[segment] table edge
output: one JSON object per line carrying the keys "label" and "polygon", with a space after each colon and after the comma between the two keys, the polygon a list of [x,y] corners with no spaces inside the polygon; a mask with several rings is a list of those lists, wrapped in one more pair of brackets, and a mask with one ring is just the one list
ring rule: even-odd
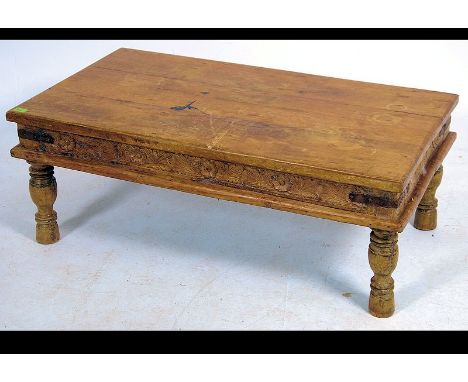
{"label": "table edge", "polygon": [[[48,129],[53,131],[70,133],[122,143],[128,143],[150,148],[158,149],[176,153],[199,156],[209,159],[226,161],[240,164],[253,166],[331,181],[368,187],[386,191],[398,193],[403,192],[406,186],[414,174],[425,151],[430,147],[432,140],[438,133],[450,116],[450,112],[442,119],[438,128],[433,132],[433,137],[426,142],[424,150],[414,163],[406,178],[399,181],[367,176],[360,174],[355,174],[338,170],[292,162],[288,162],[276,159],[247,155],[205,147],[191,145],[165,139],[153,138],[136,134],[129,134],[103,131],[93,126],[74,124],[49,118],[33,116],[11,110],[6,113],[6,120],[30,127]],[[453,105],[452,110],[457,105]]]}

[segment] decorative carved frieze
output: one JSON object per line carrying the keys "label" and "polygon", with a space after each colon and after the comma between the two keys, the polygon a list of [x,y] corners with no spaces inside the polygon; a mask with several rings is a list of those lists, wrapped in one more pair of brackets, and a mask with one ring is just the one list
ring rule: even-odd
{"label": "decorative carved frieze", "polygon": [[[104,164],[119,165],[157,175],[166,174],[194,182],[231,187],[264,193],[291,199],[337,208],[362,212],[387,217],[396,215],[403,195],[384,191],[373,190],[360,186],[340,183],[267,169],[171,152],[90,137],[34,129],[21,128],[20,142],[30,148],[34,147],[40,152],[68,157],[79,160],[98,162]],[[47,142],[34,138],[48,136]]]}

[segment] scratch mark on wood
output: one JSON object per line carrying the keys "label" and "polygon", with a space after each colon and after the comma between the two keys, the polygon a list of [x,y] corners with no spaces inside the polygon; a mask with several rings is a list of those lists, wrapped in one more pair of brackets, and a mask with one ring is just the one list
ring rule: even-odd
{"label": "scratch mark on wood", "polygon": [[198,109],[195,107],[191,105],[197,101],[195,100],[187,104],[182,106],[174,106],[170,108],[170,109],[178,111],[189,109]]}
{"label": "scratch mark on wood", "polygon": [[[216,146],[229,132],[234,122],[235,121],[231,121],[231,122],[224,132],[220,133],[219,135],[214,137],[212,141],[208,146],[209,149]],[[212,117],[210,114],[210,127],[213,132],[215,132],[212,122]]]}

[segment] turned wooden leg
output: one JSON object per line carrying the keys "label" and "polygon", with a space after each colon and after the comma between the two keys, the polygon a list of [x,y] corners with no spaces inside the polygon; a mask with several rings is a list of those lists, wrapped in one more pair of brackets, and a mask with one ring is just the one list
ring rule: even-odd
{"label": "turned wooden leg", "polygon": [[57,196],[57,186],[55,178],[53,175],[55,167],[46,165],[32,163],[28,162],[30,166],[29,170],[30,174],[29,189],[32,200],[36,205],[38,210],[35,215],[36,225],[36,242],[43,244],[51,244],[57,242],[60,237],[57,221],[57,214],[52,208]]}
{"label": "turned wooden leg", "polygon": [[437,224],[437,209],[438,201],[435,195],[437,189],[441,182],[443,173],[443,169],[442,164],[435,173],[418,206],[416,211],[414,223],[414,227],[420,230],[432,230],[436,228]]}
{"label": "turned wooden leg", "polygon": [[391,275],[396,266],[398,258],[398,233],[379,230],[372,230],[370,237],[370,243],[368,253],[369,262],[374,275],[371,280],[371,290],[369,300],[369,311],[372,315],[382,318],[389,317],[393,314],[395,309],[394,296],[394,281]]}

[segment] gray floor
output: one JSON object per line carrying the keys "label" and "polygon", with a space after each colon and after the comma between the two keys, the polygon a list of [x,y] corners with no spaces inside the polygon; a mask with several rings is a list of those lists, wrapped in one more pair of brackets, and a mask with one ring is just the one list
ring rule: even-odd
{"label": "gray floor", "polygon": [[[439,226],[434,232],[420,232],[409,224],[400,238],[400,260],[395,272],[397,311],[391,319],[377,319],[366,313],[371,272],[367,259],[369,229],[110,179],[58,168],[56,174],[60,193],[56,204],[62,236],[59,243],[47,247],[34,242],[34,206],[28,194],[28,176],[26,162],[9,157],[9,149],[17,143],[15,126],[3,120],[0,124],[0,320],[0,329],[381,329],[468,329],[468,180],[467,176],[468,142],[465,131],[468,124],[468,114],[463,95],[468,87],[466,72],[466,43],[428,42],[237,42],[157,41],[131,42],[111,41],[53,42],[0,42],[1,110],[5,111],[116,48],[124,46],[268,66],[335,76],[457,92],[462,99],[453,116],[453,130],[459,131],[459,137],[445,162],[445,176],[439,191]],[[345,66],[338,53],[349,51],[360,55],[349,55]]]}

